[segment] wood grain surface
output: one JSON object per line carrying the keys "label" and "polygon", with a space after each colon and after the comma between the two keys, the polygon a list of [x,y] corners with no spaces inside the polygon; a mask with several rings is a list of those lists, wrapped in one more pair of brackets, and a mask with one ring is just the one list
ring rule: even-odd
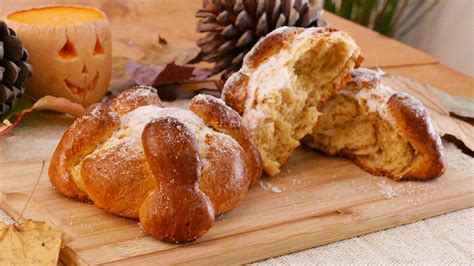
{"label": "wood grain surface", "polygon": [[[190,245],[174,245],[166,244],[146,235],[136,221],[121,218],[105,213],[95,206],[66,199],[52,188],[47,179],[43,178],[33,198],[36,208],[27,212],[26,217],[48,221],[59,221],[57,227],[66,232],[72,232],[72,241],[61,251],[60,260],[66,263],[83,264],[121,263],[130,264],[158,262],[163,263],[244,263],[304,249],[414,221],[452,211],[473,206],[474,198],[473,177],[459,171],[449,168],[444,176],[434,181],[426,182],[394,182],[384,177],[374,177],[364,172],[352,163],[341,158],[328,158],[301,147],[284,170],[282,175],[265,181],[282,192],[275,193],[257,186],[252,188],[240,206],[221,218],[207,235]],[[18,213],[21,201],[9,202],[9,198],[20,192],[26,201],[42,162],[34,160],[0,165],[1,170],[0,179],[5,193],[1,206],[14,218]]]}
{"label": "wood grain surface", "polygon": [[[384,177],[375,177],[365,172],[347,159],[325,156],[301,146],[278,176],[271,178],[264,178],[261,185],[253,186],[239,207],[221,217],[209,233],[194,243],[186,245],[172,245],[161,242],[147,235],[136,221],[111,215],[92,205],[67,199],[53,189],[46,177],[42,178],[25,217],[47,221],[55,228],[64,232],[73,240],[61,251],[60,260],[66,263],[91,264],[199,263],[244,263],[296,251],[411,222],[463,208],[474,206],[473,176],[450,167],[441,178],[426,182],[396,182]],[[4,192],[0,205],[7,213],[15,217],[27,199],[41,166],[41,160],[11,162],[0,166],[0,191]],[[398,90],[408,91],[422,100],[436,120],[442,122],[444,127],[450,127],[460,121],[449,118],[447,112],[429,92],[426,87],[402,77],[386,77],[383,81]],[[470,127],[465,133],[472,136],[474,128]]]}
{"label": "wood grain surface", "polygon": [[420,65],[408,67],[399,67],[383,68],[387,73],[401,75],[414,79],[425,84],[429,84],[450,94],[462,96],[474,99],[474,79],[460,72],[441,64],[437,64],[433,65]]}

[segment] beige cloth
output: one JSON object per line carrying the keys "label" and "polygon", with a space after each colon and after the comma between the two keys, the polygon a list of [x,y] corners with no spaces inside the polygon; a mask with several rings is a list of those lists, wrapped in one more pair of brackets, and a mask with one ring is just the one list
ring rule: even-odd
{"label": "beige cloth", "polygon": [[[294,253],[258,262],[255,264],[268,265],[307,264],[389,264],[402,263],[445,264],[449,263],[460,264],[474,264],[474,208],[467,209],[447,214],[406,225],[373,233]],[[0,138],[0,163],[11,161],[38,158],[46,158],[50,157],[62,134],[74,119],[66,116],[43,112],[29,114],[20,125],[7,135]],[[449,165],[470,173],[474,176],[474,159],[461,153],[454,145],[446,143]],[[9,220],[0,209],[0,220]]]}
{"label": "beige cloth", "polygon": [[341,241],[295,253],[278,257],[255,263],[257,265],[270,265],[309,264],[382,264],[437,264],[441,265],[452,264],[473,264],[474,259],[473,255],[474,239],[473,223],[474,207],[409,224]]}

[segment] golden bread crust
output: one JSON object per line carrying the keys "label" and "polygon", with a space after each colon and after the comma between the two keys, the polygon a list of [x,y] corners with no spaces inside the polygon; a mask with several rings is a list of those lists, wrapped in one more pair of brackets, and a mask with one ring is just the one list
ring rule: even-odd
{"label": "golden bread crust", "polygon": [[304,30],[303,28],[287,27],[282,27],[277,29],[258,41],[253,48],[245,57],[243,61],[243,66],[252,69],[257,67],[266,60],[277,53],[286,46],[290,45],[293,38]]}
{"label": "golden bread crust", "polygon": [[214,216],[228,211],[236,207],[244,196],[251,182],[260,178],[262,168],[258,152],[250,141],[249,133],[243,125],[240,116],[222,101],[210,96],[199,96],[192,100],[190,107],[192,111],[174,108],[159,108],[160,101],[154,89],[146,87],[136,87],[124,92],[112,101],[110,108],[102,104],[98,105],[74,122],[64,135],[53,156],[49,172],[51,182],[57,190],[67,196],[83,200],[89,200],[104,210],[121,216],[139,219],[148,232],[159,239],[169,242],[184,242],[193,241],[209,230],[214,222]]}
{"label": "golden bread crust", "polygon": [[74,181],[72,170],[72,166],[83,157],[92,152],[97,146],[108,138],[119,125],[119,117],[109,109],[106,105],[101,104],[97,104],[89,107],[83,115],[76,120],[69,129],[65,132],[56,149],[52,157],[49,169],[49,175],[50,181],[57,190],[67,196],[81,200],[88,200],[89,198],[86,192],[80,190]]}
{"label": "golden bread crust", "polygon": [[311,28],[307,29],[291,27],[280,27],[260,40],[244,58],[242,68],[228,79],[222,91],[222,99],[242,116],[243,123],[250,130],[253,143],[256,145],[261,155],[265,172],[270,175],[275,175],[288,160],[294,149],[300,145],[300,139],[310,132],[316,121],[319,111],[327,100],[339,90],[343,88],[350,79],[350,70],[360,65],[363,59],[360,53],[360,49],[355,42],[347,33],[331,28]]}
{"label": "golden bread crust", "polygon": [[192,111],[202,118],[207,125],[222,133],[232,136],[241,146],[244,149],[246,157],[246,174],[252,184],[258,181],[262,173],[262,163],[260,155],[256,147],[251,141],[251,136],[249,131],[243,124],[240,115],[234,110],[228,107],[223,101],[213,97],[204,95],[200,95],[192,99],[189,108]]}
{"label": "golden bread crust", "polygon": [[381,81],[382,73],[378,71],[374,71],[364,68],[358,68],[360,69],[355,69],[351,71],[350,76],[350,78],[347,83],[346,88],[349,89],[353,88],[357,90],[364,89],[369,89],[377,86]]}
{"label": "golden bread crust", "polygon": [[226,104],[235,110],[241,115],[244,111],[245,102],[247,98],[247,87],[249,79],[249,76],[241,72],[237,72],[231,76],[227,81],[224,88],[222,95],[222,99],[226,102]]}
{"label": "golden bread crust", "polygon": [[[247,99],[247,86],[250,78],[248,73],[257,67],[270,57],[276,54],[282,49],[284,49],[291,45],[292,42],[297,35],[304,31],[304,28],[288,27],[281,27],[259,40],[251,50],[247,54],[244,58],[242,69],[231,76],[225,84],[222,94],[222,98],[228,106],[230,106],[240,114],[244,113],[244,106]],[[316,36],[321,34],[328,35],[333,32],[337,32],[339,30],[328,27],[322,27],[316,29],[312,34]],[[344,81],[343,83],[336,87],[321,100],[319,105],[323,105],[326,100],[338,90],[344,87]],[[363,60],[363,56],[359,55],[356,61],[356,68],[359,67]],[[350,76],[348,75],[343,79],[346,81],[350,80]]]}
{"label": "golden bread crust", "polygon": [[140,220],[145,230],[155,237],[161,240],[178,243],[193,241],[207,232],[214,223],[214,209],[210,200],[199,188],[199,180],[203,169],[194,134],[186,126],[176,119],[171,117],[165,117],[148,123],[142,133],[142,140],[146,158],[152,172],[156,179],[157,185],[144,201],[140,210]]}
{"label": "golden bread crust", "polygon": [[207,134],[205,141],[208,146],[205,157],[209,165],[219,166],[220,165],[225,165],[228,167],[204,167],[201,178],[200,177],[199,188],[210,198],[216,214],[222,214],[235,208],[244,196],[248,189],[251,180],[247,172],[247,167],[245,153],[238,145],[222,145],[221,135],[213,134]]}
{"label": "golden bread crust", "polygon": [[442,175],[446,167],[444,151],[439,134],[435,130],[429,114],[418,100],[408,94],[400,92],[395,92],[381,83],[382,73],[363,68],[351,71],[352,80],[348,82],[346,89],[341,91],[330,100],[323,109],[323,113],[315,127],[312,134],[306,141],[310,146],[318,149],[329,155],[340,155],[354,160],[361,168],[375,175],[390,177],[395,180],[406,179],[432,179]]}
{"label": "golden bread crust", "polygon": [[124,144],[119,144],[103,152],[92,154],[83,160],[81,166],[81,174],[85,187],[90,198],[96,205],[110,213],[130,218],[139,218],[139,210],[149,191],[152,191],[156,186],[155,178],[151,172],[144,156],[137,156]]}
{"label": "golden bread crust", "polygon": [[153,105],[157,106],[161,106],[161,101],[158,96],[156,89],[150,87],[144,86],[137,86],[133,88],[126,90],[113,99],[110,104],[110,108],[120,116],[122,116],[132,111],[141,106]]}
{"label": "golden bread crust", "polygon": [[440,136],[435,130],[429,114],[421,103],[415,98],[405,93],[396,93],[390,97],[388,103],[388,108],[391,114],[397,122],[397,127],[401,135],[408,140],[418,153],[415,160],[409,170],[404,176],[405,178],[426,179],[432,179],[440,176],[444,173],[446,166],[446,161],[443,147]]}

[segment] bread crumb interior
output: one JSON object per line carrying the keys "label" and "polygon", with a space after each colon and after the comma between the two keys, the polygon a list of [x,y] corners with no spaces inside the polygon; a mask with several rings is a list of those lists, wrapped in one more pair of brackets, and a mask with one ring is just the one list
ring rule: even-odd
{"label": "bread crumb interior", "polygon": [[[246,113],[243,120],[253,132],[253,139],[261,154],[265,170],[270,176],[278,173],[281,166],[288,160],[294,149],[300,145],[300,141],[303,137],[311,132],[319,116],[318,105],[334,93],[347,74],[354,66],[353,50],[342,40],[335,38],[329,42],[317,39],[295,51],[290,51],[270,59],[257,69],[250,84],[253,99],[250,106],[246,106]],[[287,58],[296,58],[291,61]]]}
{"label": "bread crumb interior", "polygon": [[310,137],[309,142],[310,146],[317,148],[331,155],[342,155],[353,159],[364,168],[370,168],[381,174],[386,174],[396,177],[401,177],[412,163],[415,156],[415,151],[411,144],[402,137],[388,121],[382,119],[377,112],[370,112],[367,104],[363,101],[358,101],[349,94],[340,93],[331,99],[324,108],[323,113],[320,117],[314,132]]}

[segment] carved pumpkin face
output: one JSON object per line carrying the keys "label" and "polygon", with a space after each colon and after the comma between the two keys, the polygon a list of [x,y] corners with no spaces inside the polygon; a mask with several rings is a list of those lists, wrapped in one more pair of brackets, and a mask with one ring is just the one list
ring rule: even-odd
{"label": "carved pumpkin face", "polygon": [[33,65],[34,71],[33,77],[26,84],[26,93],[36,98],[46,95],[50,95],[67,98],[86,106],[98,101],[104,96],[109,84],[111,73],[111,33],[105,14],[95,9],[82,7],[62,7],[50,7],[20,11],[7,15],[8,22],[22,40],[24,45],[28,50],[30,54],[29,62]]}

